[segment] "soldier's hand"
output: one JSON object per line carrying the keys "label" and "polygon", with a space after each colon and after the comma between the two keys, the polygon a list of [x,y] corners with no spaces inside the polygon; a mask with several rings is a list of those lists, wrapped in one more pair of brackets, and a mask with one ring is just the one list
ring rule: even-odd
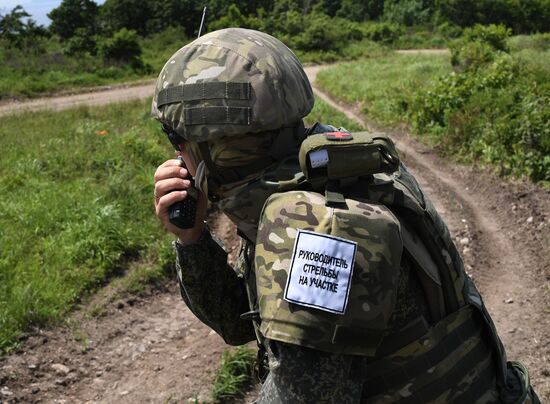
{"label": "soldier's hand", "polygon": [[206,197],[203,192],[198,192],[198,197],[195,224],[194,228],[186,229],[182,229],[172,224],[169,220],[169,208],[175,203],[183,200],[189,196],[187,190],[191,185],[188,170],[181,165],[181,161],[177,159],[172,159],[165,162],[157,168],[154,177],[155,185],[154,189],[156,214],[163,225],[168,231],[176,235],[184,245],[198,241],[204,230],[204,219],[206,215],[207,204]]}

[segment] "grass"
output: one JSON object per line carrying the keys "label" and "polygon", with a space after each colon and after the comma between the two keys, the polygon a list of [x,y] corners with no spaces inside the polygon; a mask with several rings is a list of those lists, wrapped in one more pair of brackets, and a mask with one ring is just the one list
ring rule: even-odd
{"label": "grass", "polygon": [[231,351],[225,351],[222,355],[220,365],[214,380],[212,392],[212,396],[215,402],[229,402],[236,398],[242,397],[247,389],[253,382],[253,368],[256,357],[256,351],[246,346],[241,346]]}
{"label": "grass", "polygon": [[394,125],[408,120],[403,113],[404,105],[418,90],[427,87],[435,78],[451,70],[448,55],[407,55],[387,54],[380,57],[340,64],[334,67],[318,72],[317,83],[333,97],[350,104],[359,104],[362,112],[367,120],[384,125]]}
{"label": "grass", "polygon": [[358,105],[366,119],[375,125],[389,127],[405,124],[414,132],[438,147],[441,152],[460,161],[494,168],[499,174],[527,178],[532,181],[547,185],[550,181],[550,140],[548,127],[550,90],[550,53],[547,34],[531,38],[512,38],[512,46],[516,50],[510,55],[497,54],[494,60],[475,71],[453,72],[448,55],[390,55],[337,65],[318,74],[317,83],[332,96],[347,103]]}
{"label": "grass", "polygon": [[[39,327],[59,321],[83,295],[98,288],[111,278],[123,274],[132,266],[139,267],[129,276],[128,289],[139,289],[140,284],[165,276],[172,260],[171,239],[161,228],[153,214],[152,201],[152,177],[155,169],[171,152],[158,126],[149,118],[147,102],[134,102],[99,108],[81,108],[64,112],[33,112],[32,117],[17,115],[0,119],[0,142],[2,153],[0,164],[0,225],[2,229],[0,240],[0,351],[5,351],[14,346],[19,336],[31,326]],[[133,265],[138,261],[146,261],[148,265]]]}
{"label": "grass", "polygon": [[316,97],[314,108],[306,118],[305,121],[306,126],[310,126],[317,122],[319,122],[332,125],[338,128],[342,127],[350,131],[358,131],[365,130],[357,122],[348,118],[342,113],[336,110],[320,99]]}

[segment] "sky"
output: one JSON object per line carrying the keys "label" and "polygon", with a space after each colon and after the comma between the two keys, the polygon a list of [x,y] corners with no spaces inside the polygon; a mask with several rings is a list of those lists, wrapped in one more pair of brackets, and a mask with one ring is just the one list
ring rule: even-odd
{"label": "sky", "polygon": [[[47,17],[47,13],[58,6],[63,0],[0,0],[0,14],[3,15],[10,12],[15,6],[20,5],[24,8],[39,25],[49,25],[50,21]],[[94,0],[98,5],[104,3],[105,0]]]}

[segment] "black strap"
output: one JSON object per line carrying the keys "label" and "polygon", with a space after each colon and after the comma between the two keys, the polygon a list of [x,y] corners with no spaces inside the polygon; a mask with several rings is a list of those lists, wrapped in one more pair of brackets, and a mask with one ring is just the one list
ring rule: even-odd
{"label": "black strap", "polygon": [[184,121],[185,125],[203,125],[218,124],[241,125],[251,125],[251,107],[235,107],[213,106],[204,106],[202,107],[184,108]]}
{"label": "black strap", "polygon": [[328,181],[325,188],[325,198],[326,200],[325,205],[329,207],[334,207],[343,208],[347,207],[344,195],[343,195],[339,185],[339,182],[335,181]]}
{"label": "black strap", "polygon": [[269,155],[276,161],[281,159],[286,156],[288,156],[293,149],[299,147],[306,136],[306,132],[303,121],[301,120],[295,125],[281,128],[279,132],[276,136],[269,150]]}
{"label": "black strap", "polygon": [[167,104],[178,103],[186,101],[191,101],[215,99],[226,99],[249,100],[251,96],[251,85],[247,82],[203,82],[201,83],[185,84],[166,88],[159,91],[157,98],[157,106],[160,107]]}

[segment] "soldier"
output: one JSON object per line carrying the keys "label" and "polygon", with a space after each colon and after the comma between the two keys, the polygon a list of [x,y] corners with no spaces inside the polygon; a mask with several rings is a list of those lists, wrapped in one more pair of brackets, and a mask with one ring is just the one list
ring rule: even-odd
{"label": "soldier", "polygon": [[[521,403],[538,402],[522,364],[506,362],[505,352],[479,294],[465,272],[447,229],[422,190],[401,163],[391,141],[382,135],[352,134],[324,124],[305,129],[302,121],[315,103],[310,84],[297,58],[283,43],[266,34],[246,29],[227,29],[207,34],[177,51],[164,66],[157,81],[152,110],[183,156],[185,168],[179,160],[167,160],[155,173],[155,212],[166,229],[176,235],[177,271],[183,300],[196,316],[223,337],[228,344],[237,345],[257,339],[261,349],[267,352],[269,370],[257,402],[309,403],[404,402],[500,402]],[[207,199],[216,203],[236,225],[243,244],[235,269],[228,266],[226,253],[205,226]],[[192,228],[183,229],[169,222],[170,207],[189,198],[196,193],[197,206]]]}

